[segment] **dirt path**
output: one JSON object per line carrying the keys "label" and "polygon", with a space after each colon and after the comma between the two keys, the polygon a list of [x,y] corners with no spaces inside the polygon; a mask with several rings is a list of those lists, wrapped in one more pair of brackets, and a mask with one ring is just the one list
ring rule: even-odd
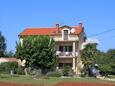
{"label": "dirt path", "polygon": [[[102,83],[98,83],[84,82],[62,82],[58,83],[52,86],[115,86],[115,84],[111,84],[107,83],[106,84]],[[26,84],[22,84],[24,85],[20,84],[18,84],[14,83],[16,84],[12,83],[0,82],[0,86],[50,86],[48,85],[38,85]]]}
{"label": "dirt path", "polygon": [[105,83],[107,84],[103,83],[95,83],[83,82],[61,82],[59,83],[58,83],[54,86],[115,86],[115,84],[109,84]]}

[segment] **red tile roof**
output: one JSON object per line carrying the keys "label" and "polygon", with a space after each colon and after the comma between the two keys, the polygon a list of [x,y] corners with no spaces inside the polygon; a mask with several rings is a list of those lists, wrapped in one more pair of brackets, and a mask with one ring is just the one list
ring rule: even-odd
{"label": "red tile roof", "polygon": [[[58,29],[56,28],[28,28],[26,29],[18,35],[23,36],[36,35],[51,35],[53,33],[57,33],[58,31]],[[77,27],[73,27],[75,28],[75,32],[72,34],[77,34],[77,35],[81,33],[83,29],[83,28],[79,26],[75,26]],[[61,29],[63,28],[59,28],[59,32]]]}
{"label": "red tile roof", "polygon": [[16,58],[12,58],[0,57],[0,62],[6,62],[4,61],[11,62],[17,62],[17,59]]}
{"label": "red tile roof", "polygon": [[56,28],[28,28],[24,30],[24,31],[19,34],[21,35],[49,35],[55,31],[56,31]]}

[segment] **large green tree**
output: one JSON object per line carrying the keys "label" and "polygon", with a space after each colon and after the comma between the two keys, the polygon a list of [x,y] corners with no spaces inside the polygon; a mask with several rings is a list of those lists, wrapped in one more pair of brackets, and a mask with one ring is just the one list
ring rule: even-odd
{"label": "large green tree", "polygon": [[3,57],[6,49],[5,37],[3,36],[1,32],[0,33],[0,57]]}
{"label": "large green tree", "polygon": [[97,63],[101,74],[103,75],[108,74],[111,70],[111,68],[109,64],[110,63],[109,60],[110,62],[109,58],[108,58],[106,53],[104,52],[98,51],[98,55],[96,59],[96,63]]}
{"label": "large green tree", "polygon": [[108,75],[109,74],[115,74],[115,49],[109,49],[106,53],[102,52],[98,52],[98,58],[96,58],[96,61],[99,66],[101,73],[104,74]]}
{"label": "large green tree", "polygon": [[24,38],[23,43],[24,44],[18,43],[17,42],[16,51],[16,57],[22,60],[25,59],[26,61],[26,66],[29,67],[35,68],[39,68],[43,70],[44,69],[51,69],[54,65],[56,61],[55,48],[55,43],[52,38],[51,38],[48,36],[31,36]]}
{"label": "large green tree", "polygon": [[97,53],[96,44],[87,44],[82,52],[82,56],[81,56],[83,64],[84,64],[84,67],[82,71],[83,71],[85,75],[88,75],[89,73],[89,69],[94,63],[95,65],[95,60],[97,56]]}
{"label": "large green tree", "polygon": [[115,74],[115,49],[109,49],[107,53],[107,58],[108,56],[109,62],[110,64],[112,69],[110,70],[112,70],[111,74]]}

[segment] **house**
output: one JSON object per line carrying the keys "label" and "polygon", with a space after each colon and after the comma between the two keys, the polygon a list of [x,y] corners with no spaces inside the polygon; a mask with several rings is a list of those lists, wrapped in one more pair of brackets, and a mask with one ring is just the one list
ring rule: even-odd
{"label": "house", "polygon": [[53,28],[26,28],[24,31],[19,34],[20,40],[20,42],[23,42],[24,37],[38,35],[44,35],[49,36],[53,38],[56,44],[56,48],[57,62],[56,66],[58,66],[55,68],[59,69],[62,68],[64,64],[65,64],[71,67],[73,71],[76,75],[79,75],[80,73],[80,69],[83,67],[81,59],[81,54],[83,42],[84,44],[86,40],[86,34],[85,36],[84,28],[82,23],[79,23],[78,26],[74,26],[72,27],[67,25],[61,26],[58,24]]}
{"label": "house", "polygon": [[13,57],[11,58],[4,57],[0,57],[0,64],[6,62],[17,62],[17,59]]}

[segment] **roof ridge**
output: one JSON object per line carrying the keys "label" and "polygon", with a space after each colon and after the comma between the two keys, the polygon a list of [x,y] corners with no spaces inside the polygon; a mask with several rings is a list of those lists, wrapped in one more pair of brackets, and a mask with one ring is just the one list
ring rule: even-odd
{"label": "roof ridge", "polygon": [[31,28],[25,28],[28,29],[51,29],[52,28],[52,29],[57,27],[29,27]]}

